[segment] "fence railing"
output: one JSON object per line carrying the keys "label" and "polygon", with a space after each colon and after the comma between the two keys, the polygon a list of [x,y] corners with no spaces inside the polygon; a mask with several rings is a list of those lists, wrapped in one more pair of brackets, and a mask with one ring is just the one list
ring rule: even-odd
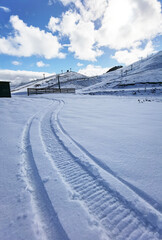
{"label": "fence railing", "polygon": [[75,93],[75,88],[59,88],[61,89],[57,88],[27,88],[27,92],[28,96],[32,94],[37,94],[52,93]]}

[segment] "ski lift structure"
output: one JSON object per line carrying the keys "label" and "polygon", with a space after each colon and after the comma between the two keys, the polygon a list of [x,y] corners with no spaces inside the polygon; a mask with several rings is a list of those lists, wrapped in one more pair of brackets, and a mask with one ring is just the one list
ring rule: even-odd
{"label": "ski lift structure", "polygon": [[28,96],[32,94],[36,94],[51,93],[75,93],[75,88],[62,88],[61,85],[60,78],[60,74],[57,74],[56,76],[58,87],[59,88],[48,87],[50,86],[42,88],[41,87],[35,88],[27,88],[27,94]]}

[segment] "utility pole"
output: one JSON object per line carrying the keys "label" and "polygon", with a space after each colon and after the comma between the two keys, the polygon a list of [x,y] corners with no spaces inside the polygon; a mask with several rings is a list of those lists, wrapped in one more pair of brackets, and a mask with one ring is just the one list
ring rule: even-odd
{"label": "utility pole", "polygon": [[123,69],[121,69],[121,77],[123,77]]}
{"label": "utility pole", "polygon": [[59,74],[57,75],[58,79],[58,87],[61,94],[61,89],[60,85]]}
{"label": "utility pole", "polygon": [[133,64],[131,64],[131,71],[133,68]]}

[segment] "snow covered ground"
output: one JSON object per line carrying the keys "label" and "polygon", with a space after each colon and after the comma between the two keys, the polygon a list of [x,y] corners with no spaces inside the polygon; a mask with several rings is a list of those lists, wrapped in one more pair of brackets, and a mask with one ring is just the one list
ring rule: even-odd
{"label": "snow covered ground", "polygon": [[39,240],[119,240],[157,240],[162,239],[162,161],[162,126],[161,122],[162,118],[162,51],[143,60],[118,70],[98,76],[89,78],[83,75],[73,72],[64,73],[60,74],[61,87],[75,87],[77,94],[47,94],[26,96],[26,87],[56,88],[58,84],[56,75],[30,82],[16,87],[12,86],[12,99],[0,98],[0,216],[0,240],[18,240],[22,239]]}
{"label": "snow covered ground", "polygon": [[51,94],[28,97],[22,94],[12,95],[12,99],[0,99],[0,159],[1,163],[0,174],[0,239],[7,240],[31,239],[48,240],[58,239],[65,240],[93,240],[110,239],[149,240],[162,239],[162,193],[161,189],[162,177],[162,150],[161,146],[162,138],[162,97],[114,97],[110,96],[58,95]]}

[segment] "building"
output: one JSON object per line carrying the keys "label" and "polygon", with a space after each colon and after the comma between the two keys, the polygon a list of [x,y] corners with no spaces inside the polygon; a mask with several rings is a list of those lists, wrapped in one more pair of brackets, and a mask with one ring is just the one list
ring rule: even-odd
{"label": "building", "polygon": [[11,97],[10,84],[10,82],[2,81],[0,81],[0,97]]}

